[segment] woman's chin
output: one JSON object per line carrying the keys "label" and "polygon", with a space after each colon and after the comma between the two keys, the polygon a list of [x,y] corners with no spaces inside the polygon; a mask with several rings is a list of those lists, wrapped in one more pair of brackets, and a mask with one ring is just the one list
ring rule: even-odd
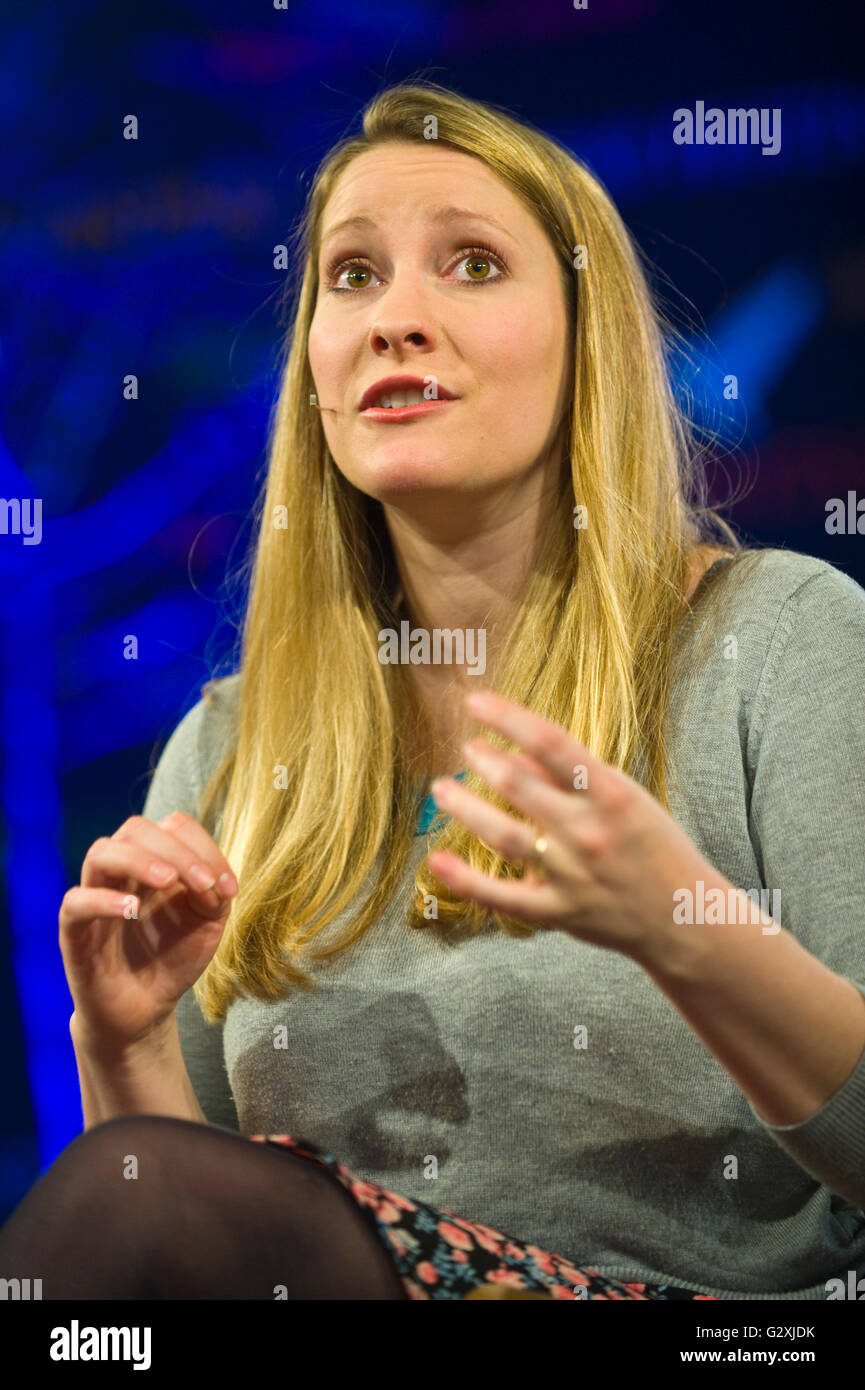
{"label": "woman's chin", "polygon": [[455,467],[453,460],[441,462],[431,458],[408,463],[404,460],[383,464],[368,469],[350,478],[356,487],[383,502],[414,495],[440,495],[444,492],[463,493],[471,491],[473,474],[470,466],[465,464]]}

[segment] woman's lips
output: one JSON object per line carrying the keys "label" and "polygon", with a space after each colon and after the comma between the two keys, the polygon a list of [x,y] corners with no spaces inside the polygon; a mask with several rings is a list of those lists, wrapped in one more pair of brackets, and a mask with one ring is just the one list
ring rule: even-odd
{"label": "woman's lips", "polygon": [[420,402],[402,407],[381,407],[371,406],[360,412],[363,417],[378,422],[396,422],[421,416],[454,404],[454,400],[440,398]]}

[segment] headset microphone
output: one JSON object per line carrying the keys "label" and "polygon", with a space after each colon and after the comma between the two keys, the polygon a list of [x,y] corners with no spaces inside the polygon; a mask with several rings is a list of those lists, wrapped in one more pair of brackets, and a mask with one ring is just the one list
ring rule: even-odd
{"label": "headset microphone", "polygon": [[334,408],[321,406],[318,403],[317,395],[314,393],[310,393],[309,398],[309,405],[317,408],[321,412],[326,410],[332,413],[341,413]]}

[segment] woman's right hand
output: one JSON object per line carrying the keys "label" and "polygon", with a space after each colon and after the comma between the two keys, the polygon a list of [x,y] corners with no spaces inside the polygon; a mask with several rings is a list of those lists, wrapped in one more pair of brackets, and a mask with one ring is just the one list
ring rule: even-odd
{"label": "woman's right hand", "polygon": [[[67,979],[74,1003],[74,1038],[88,1046],[119,1052],[148,1038],[171,1017],[180,998],[201,975],[214,954],[227,921],[238,884],[214,840],[195,819],[182,811],[155,823],[141,816],[132,816],[110,837],[101,837],[92,844],[83,862],[81,883],[66,891],[59,913],[59,941]],[[207,880],[216,888],[202,887]],[[160,877],[160,866],[169,873]]]}

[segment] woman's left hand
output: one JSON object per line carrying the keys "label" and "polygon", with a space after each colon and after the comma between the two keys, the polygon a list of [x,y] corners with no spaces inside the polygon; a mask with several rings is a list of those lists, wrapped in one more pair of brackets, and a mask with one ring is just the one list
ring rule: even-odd
{"label": "woman's left hand", "polygon": [[[433,874],[460,896],[538,926],[560,930],[582,940],[624,953],[645,964],[661,964],[681,927],[673,923],[674,891],[694,888],[701,877],[708,886],[731,886],[704,857],[679,825],[643,786],[626,774],[596,758],[564,728],[490,691],[468,696],[468,711],[524,751],[526,755],[500,750],[481,737],[463,745],[469,767],[531,824],[518,820],[450,778],[436,779],[431,790],[436,804],[507,859],[528,864],[523,879],[488,878],[451,853],[434,850],[428,861]],[[540,835],[547,843],[541,859],[536,855],[535,842]],[[585,786],[574,776],[583,767]]]}

